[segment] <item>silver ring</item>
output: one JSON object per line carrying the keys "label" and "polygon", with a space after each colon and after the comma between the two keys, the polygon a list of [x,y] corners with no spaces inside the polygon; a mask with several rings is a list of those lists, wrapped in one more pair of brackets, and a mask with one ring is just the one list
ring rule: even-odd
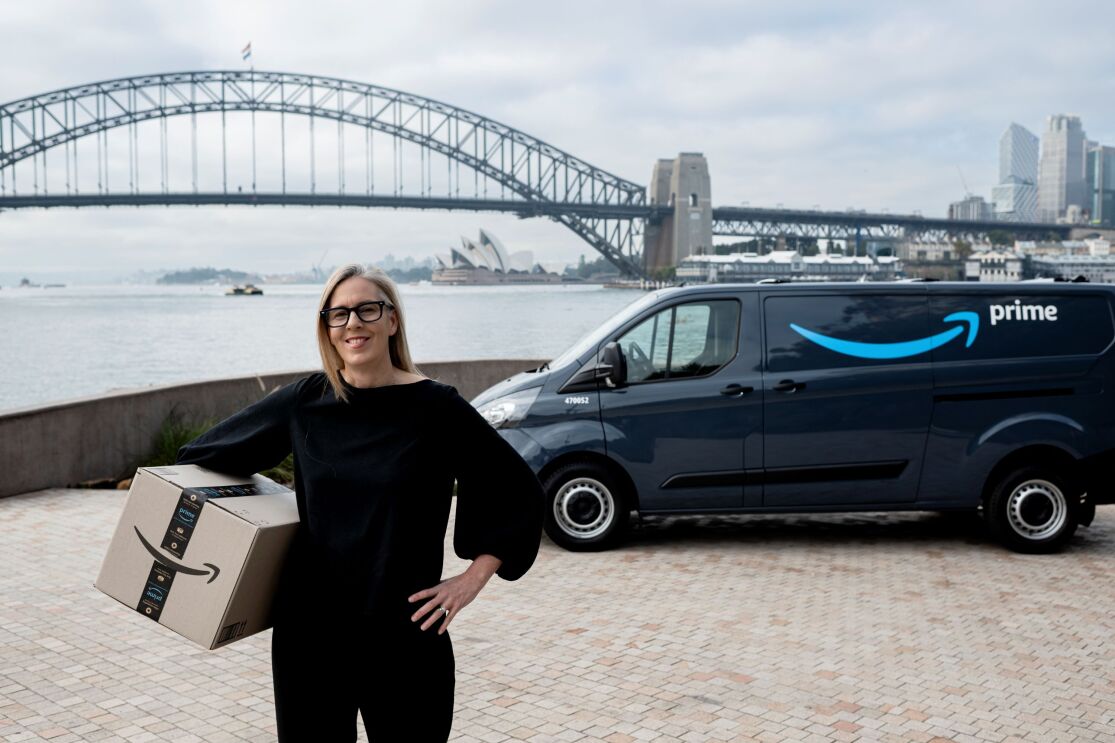
{"label": "silver ring", "polygon": [[446,617],[450,613],[448,608],[442,607],[438,607],[440,611],[442,611]]}

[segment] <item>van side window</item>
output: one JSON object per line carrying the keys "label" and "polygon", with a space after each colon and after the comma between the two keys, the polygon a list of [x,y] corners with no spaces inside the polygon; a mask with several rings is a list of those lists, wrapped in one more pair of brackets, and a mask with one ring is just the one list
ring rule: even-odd
{"label": "van side window", "polygon": [[701,376],[713,373],[733,358],[736,353],[739,323],[739,304],[734,300],[715,300],[683,304],[664,310],[645,320],[618,339],[627,363],[627,377],[629,383]]}
{"label": "van side window", "polygon": [[858,295],[768,296],[764,302],[765,327],[767,351],[766,369],[773,372],[786,372],[798,370],[832,369],[902,363],[930,363],[928,344],[924,353],[905,354],[899,350],[897,357],[875,358],[859,344],[894,344],[926,339],[927,332],[927,301],[925,296],[868,294]]}
{"label": "van side window", "polygon": [[641,323],[621,337],[618,341],[627,363],[627,380],[632,383],[648,381],[665,378],[667,373],[669,342],[673,308],[657,313]]}

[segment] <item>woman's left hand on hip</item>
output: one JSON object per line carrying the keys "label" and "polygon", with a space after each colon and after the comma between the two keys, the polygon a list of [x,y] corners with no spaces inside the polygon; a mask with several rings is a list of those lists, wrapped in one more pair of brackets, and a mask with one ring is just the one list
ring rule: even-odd
{"label": "woman's left hand on hip", "polygon": [[425,599],[429,599],[411,617],[412,622],[420,620],[423,616],[430,614],[421,625],[423,632],[441,619],[438,634],[444,633],[457,614],[465,607],[474,600],[486,583],[488,577],[470,570],[442,581],[434,587],[422,590],[409,597],[409,602],[414,603]]}

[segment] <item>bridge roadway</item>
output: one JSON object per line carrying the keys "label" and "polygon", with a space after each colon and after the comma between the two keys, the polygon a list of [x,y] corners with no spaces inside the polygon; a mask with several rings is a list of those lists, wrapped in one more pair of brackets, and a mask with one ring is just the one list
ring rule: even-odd
{"label": "bridge roadway", "polygon": [[997,221],[977,221],[928,218],[918,215],[872,213],[857,211],[830,211],[741,207],[713,207],[712,212],[713,234],[762,237],[804,237],[838,239],[877,237],[920,237],[924,239],[941,239],[949,237],[979,236],[998,231],[1008,232],[1020,238],[1043,239],[1051,236],[1067,240],[1074,226],[1065,224],[1028,223]]}
{"label": "bridge roadway", "polygon": [[[512,213],[524,218],[533,217],[557,218],[564,215],[601,219],[641,219],[653,224],[673,213],[674,207],[662,204],[628,204],[548,201],[544,200],[456,198],[452,197],[290,192],[219,192],[60,194],[43,194],[0,197],[0,211],[29,208],[69,208],[123,206],[176,206],[227,205],[264,206],[321,206],[439,210],[457,210]],[[1075,226],[1064,224],[952,220],[914,215],[741,207],[717,207],[712,209],[713,234],[720,236],[759,237],[797,237],[833,239],[921,237],[925,239],[982,235],[999,230],[1021,237],[1067,239]]]}
{"label": "bridge roadway", "polygon": [[392,195],[291,192],[172,192],[168,193],[112,193],[69,195],[25,195],[0,197],[0,210],[28,208],[66,208],[124,206],[170,206],[233,205],[260,206],[323,206],[439,210],[457,210],[513,213],[523,217],[555,217],[569,215],[607,219],[649,219],[673,210],[667,207],[640,205],[579,202],[557,202],[540,200],[484,199],[429,196],[396,196]]}

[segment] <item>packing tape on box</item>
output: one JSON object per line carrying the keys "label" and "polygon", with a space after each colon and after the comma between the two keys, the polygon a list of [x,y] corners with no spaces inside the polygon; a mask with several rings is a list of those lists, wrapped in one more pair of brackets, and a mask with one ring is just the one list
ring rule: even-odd
{"label": "packing tape on box", "polygon": [[[287,488],[272,482],[229,486],[186,488],[182,490],[177,504],[160,545],[161,549],[182,560],[206,502],[215,498],[248,496],[287,492]],[[177,573],[198,576],[209,576],[207,582],[212,583],[220,573],[220,568],[210,563],[204,563],[206,569],[193,568],[168,558],[155,547],[134,527],[141,544],[155,557],[136,610],[140,613],[158,621]]]}

